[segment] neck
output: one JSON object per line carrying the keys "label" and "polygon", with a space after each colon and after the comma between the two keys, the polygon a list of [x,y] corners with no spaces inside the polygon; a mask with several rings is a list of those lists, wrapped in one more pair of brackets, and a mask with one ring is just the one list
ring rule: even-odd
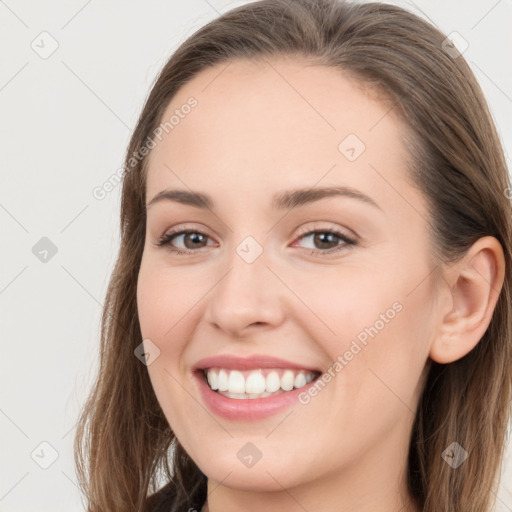
{"label": "neck", "polygon": [[[230,485],[229,476],[219,482],[208,478],[208,503],[202,512],[263,512],[281,512],[285,510],[292,512],[362,512],[421,512],[408,492],[406,471],[407,451],[405,447],[397,451],[396,439],[390,439],[378,449],[373,447],[343,468],[320,475],[313,481],[299,483],[285,488],[272,474],[271,467],[267,472],[269,487],[275,489],[277,483],[280,489],[267,491],[257,490],[240,490],[240,486]],[[403,436],[403,431],[394,434]]]}
{"label": "neck", "polygon": [[284,510],[291,512],[302,512],[306,510],[310,512],[374,512],[378,510],[382,512],[421,512],[420,508],[405,490],[394,492],[382,493],[380,500],[375,493],[369,496],[360,496],[360,500],[355,500],[352,496],[348,497],[340,491],[339,487],[323,490],[321,494],[307,495],[307,489],[302,488],[288,489],[282,492],[262,493],[239,492],[232,489],[227,489],[215,483],[208,481],[208,492],[209,498],[200,512],[238,512],[242,510],[246,512],[276,512]]}
{"label": "neck", "polygon": [[[287,488],[281,487],[281,491],[270,491],[266,492],[236,489],[228,486],[229,477],[221,483],[208,479],[208,500],[201,512],[240,512],[281,512],[285,510],[292,512],[349,512],[405,512],[420,512],[420,508],[409,494],[405,473],[400,476],[390,468],[373,471],[369,468],[363,473],[358,474],[350,469],[335,474],[323,475],[314,481]],[[279,483],[276,479],[271,477],[269,471],[269,484]]]}

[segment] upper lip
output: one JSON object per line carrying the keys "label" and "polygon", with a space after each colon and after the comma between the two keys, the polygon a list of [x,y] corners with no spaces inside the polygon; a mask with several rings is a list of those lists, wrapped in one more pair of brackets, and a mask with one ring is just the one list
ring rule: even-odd
{"label": "upper lip", "polygon": [[209,368],[215,367],[238,370],[248,370],[264,368],[279,368],[305,370],[312,372],[322,372],[317,368],[313,368],[307,365],[303,365],[299,363],[295,363],[287,360],[266,355],[254,355],[244,358],[232,355],[216,355],[218,356],[209,357],[202,359],[195,364],[195,370],[205,370]]}

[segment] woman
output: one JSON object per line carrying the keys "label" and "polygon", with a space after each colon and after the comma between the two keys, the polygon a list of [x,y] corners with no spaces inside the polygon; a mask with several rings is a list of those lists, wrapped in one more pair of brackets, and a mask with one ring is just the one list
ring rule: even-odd
{"label": "woman", "polygon": [[126,154],[121,213],[122,235],[120,251],[108,290],[102,324],[101,363],[98,380],[82,414],[76,441],[77,465],[90,511],[273,510],[442,511],[489,512],[494,497],[511,407],[511,222],[510,185],[501,145],[481,90],[464,59],[438,30],[404,9],[379,3],[355,4],[332,0],[263,1],[236,8],[200,29],[179,47],[162,71],[145,104]]}

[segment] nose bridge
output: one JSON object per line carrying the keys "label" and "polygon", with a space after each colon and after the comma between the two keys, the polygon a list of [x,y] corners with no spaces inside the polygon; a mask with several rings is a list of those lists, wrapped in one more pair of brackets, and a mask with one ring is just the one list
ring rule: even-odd
{"label": "nose bridge", "polygon": [[252,324],[271,324],[275,326],[281,322],[283,313],[282,292],[279,282],[267,266],[269,262],[268,248],[251,236],[246,236],[239,244],[233,247],[226,257],[223,276],[214,288],[209,303],[210,321],[227,331],[238,333]]}

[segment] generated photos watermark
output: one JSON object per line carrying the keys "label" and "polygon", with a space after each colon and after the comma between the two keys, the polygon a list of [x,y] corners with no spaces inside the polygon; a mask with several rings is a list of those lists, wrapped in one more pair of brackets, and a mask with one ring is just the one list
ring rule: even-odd
{"label": "generated photos watermark", "polygon": [[186,103],[175,109],[167,121],[161,123],[152,133],[152,135],[147,137],[144,143],[136,153],[135,151],[127,161],[128,167],[121,167],[114,172],[101,186],[97,186],[92,190],[92,194],[95,199],[101,201],[121,183],[124,174],[141,162],[158,143],[154,140],[162,141],[164,134],[170,133],[175,127],[179,125],[186,116],[198,105],[198,101],[195,97],[191,96]]}
{"label": "generated photos watermark", "polygon": [[298,395],[298,399],[301,404],[305,405],[310,403],[312,398],[318,395],[334,377],[344,369],[354,358],[358,354],[368,345],[369,338],[373,339],[390,323],[403,308],[402,304],[397,300],[385,312],[380,314],[378,319],[370,326],[363,328],[352,341],[349,348],[344,353],[337,356],[337,358],[329,368],[316,380],[314,384]]}

